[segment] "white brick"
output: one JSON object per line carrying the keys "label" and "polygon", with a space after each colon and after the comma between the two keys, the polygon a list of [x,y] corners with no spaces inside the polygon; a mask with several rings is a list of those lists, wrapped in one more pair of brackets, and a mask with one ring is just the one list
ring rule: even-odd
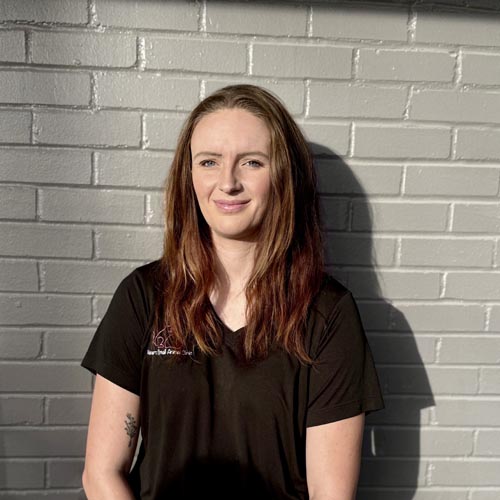
{"label": "white brick", "polygon": [[81,479],[84,466],[84,460],[80,459],[66,459],[64,460],[50,460],[47,465],[48,469],[48,487],[53,488],[81,488]]}
{"label": "white brick", "polygon": [[143,73],[99,73],[97,76],[98,104],[102,106],[113,107],[155,108],[166,110],[191,110],[198,102],[199,84],[197,79],[177,79],[159,74]]}
{"label": "white brick", "polygon": [[47,359],[54,360],[72,360],[81,361],[89,346],[91,340],[95,332],[95,328],[79,329],[65,331],[47,331],[45,335],[44,344],[44,355]]}
{"label": "white brick", "polygon": [[34,140],[38,143],[46,143],[68,145],[87,145],[106,146],[110,145],[121,146],[139,146],[141,137],[141,126],[139,113],[122,111],[99,111],[95,113],[84,111],[39,111],[36,115]]}
{"label": "white brick", "polygon": [[438,238],[434,239],[424,238],[405,238],[402,239],[401,250],[401,264],[413,266],[430,266],[434,267],[438,266],[445,267],[453,266],[468,267],[481,267],[485,266],[489,267],[492,265],[493,251],[493,241],[474,239],[456,238],[452,239]]}
{"label": "white brick", "polygon": [[190,1],[170,2],[166,2],[127,0],[126,2],[119,0],[106,0],[97,2],[96,9],[97,19],[99,23],[105,26],[120,26],[132,28],[138,28],[170,30],[189,30],[196,31],[198,28],[198,19],[199,5],[195,2]]}
{"label": "white brick", "polygon": [[432,363],[435,359],[436,338],[420,337],[416,337],[411,334],[396,334],[370,334],[369,343],[375,359],[378,364],[388,363],[407,364],[413,364]]}
{"label": "white brick", "polygon": [[0,143],[23,143],[25,144],[30,142],[31,117],[31,113],[24,111],[16,111],[0,110]]}
{"label": "white brick", "polygon": [[163,115],[159,113],[147,113],[145,116],[145,130],[147,147],[155,149],[165,149],[174,150],[176,146],[178,135],[184,122],[185,122],[186,116],[173,116]]}
{"label": "white brick", "polygon": [[147,200],[146,199],[147,206],[146,223],[149,225],[164,225],[164,197],[163,193],[151,193],[146,196]]}
{"label": "white brick", "polygon": [[87,10],[87,4],[79,0],[50,0],[50,2],[41,2],[38,0],[3,0],[0,4],[0,21],[60,23],[82,24],[87,23],[88,19]]}
{"label": "white brick", "polygon": [[360,474],[359,485],[361,486],[406,486],[411,483],[414,487],[425,484],[425,463],[417,459],[407,460],[403,460],[399,458],[387,458],[377,457],[372,459],[368,458],[363,461]]}
{"label": "white brick", "polygon": [[449,128],[424,128],[412,126],[397,126],[365,125],[357,124],[355,130],[354,156],[368,158],[440,158],[444,159],[450,156],[451,134]]}
{"label": "white brick", "polygon": [[[493,196],[497,194],[498,190],[498,186],[499,172],[498,168],[455,166],[427,166],[411,165],[407,167],[407,173],[405,185],[405,194],[413,195],[468,196]],[[474,189],[470,189],[473,184]]]}
{"label": "white brick", "polygon": [[0,398],[0,425],[39,425],[43,423],[43,397],[11,397],[7,396]]}
{"label": "white brick", "polygon": [[[489,204],[471,204],[456,204],[454,210],[452,228],[452,232],[481,232],[500,233],[500,205],[495,203]],[[493,187],[495,184],[496,180],[493,180]]]}
{"label": "white brick", "polygon": [[492,367],[482,367],[480,371],[480,394],[485,394],[500,395],[500,368]]}
{"label": "white brick", "polygon": [[89,419],[91,398],[88,396],[79,396],[75,397],[67,396],[62,396],[60,397],[50,397],[46,399],[48,420],[47,423],[50,425],[87,425]]}
{"label": "white brick", "polygon": [[155,260],[161,256],[163,240],[163,232],[159,229],[142,228],[138,229],[132,228],[128,229],[124,228],[117,229],[99,228],[96,232],[97,240],[96,255],[101,259]]}
{"label": "white brick", "polygon": [[307,121],[300,124],[303,132],[312,150],[313,154],[334,156],[335,155],[346,155],[348,151],[350,130],[349,124],[336,124],[314,123]]}
{"label": "white brick", "polygon": [[39,357],[41,353],[41,332],[36,330],[17,329],[0,329],[0,359],[35,359]]}
{"label": "white brick", "polygon": [[436,421],[436,425],[441,426],[500,426],[500,421],[498,417],[500,413],[500,401],[494,399],[477,398],[457,399],[437,399],[435,409]]}
{"label": "white brick", "polygon": [[156,153],[141,151],[100,151],[95,153],[95,161],[97,172],[97,176],[96,184],[106,186],[154,187],[158,189],[162,187],[168,172],[172,159],[172,155],[165,153]]}
{"label": "white brick", "polygon": [[165,38],[153,37],[146,37],[146,65],[148,69],[161,69],[217,73],[240,74],[245,73],[247,65],[247,57],[246,44],[238,41],[224,41]]}
{"label": "white brick", "polygon": [[500,131],[495,129],[488,130],[488,129],[481,130],[473,129],[458,129],[457,137],[456,156],[459,159],[485,160],[490,159],[500,159]]}
{"label": "white brick", "polygon": [[2,260],[0,263],[0,291],[34,291],[38,290],[38,274],[36,262],[16,261],[10,261]]}
{"label": "white brick", "polygon": [[448,52],[401,50],[379,49],[360,49],[358,77],[362,79],[379,80],[452,82],[455,63],[454,57]]}
{"label": "white brick", "polygon": [[496,364],[500,363],[500,338],[483,337],[477,336],[467,338],[457,337],[448,337],[442,338],[439,359],[439,363],[466,364]]}
{"label": "white brick", "polygon": [[312,24],[314,37],[349,39],[376,40],[387,41],[392,40],[407,42],[407,21],[408,15],[406,9],[373,9],[348,5],[322,6],[313,6],[313,20]]}
{"label": "white brick", "polygon": [[65,73],[13,71],[0,71],[0,102],[5,103],[32,104],[69,105],[89,105],[90,99],[90,75],[83,73]]}
{"label": "white brick", "polygon": [[398,118],[403,119],[407,95],[407,88],[387,88],[363,85],[343,84],[326,84],[312,83],[310,89],[310,108],[309,115],[313,117],[320,117],[349,118],[353,117]]}
{"label": "white brick", "polygon": [[34,31],[32,42],[33,46],[32,51],[33,62],[39,64],[50,64],[79,66],[130,67],[134,66],[136,61],[136,40],[135,36],[88,33],[83,34],[66,32],[52,32]]}
{"label": "white brick", "polygon": [[[0,44],[1,50],[0,59],[5,62],[25,62],[25,36],[24,31],[5,31],[0,33]],[[0,11],[0,17],[2,12]],[[0,9],[2,9],[1,5]]]}
{"label": "white brick", "polygon": [[444,204],[417,203],[387,202],[353,202],[352,225],[352,231],[385,231],[412,232],[416,231],[421,232],[425,231],[429,232],[438,231],[442,232],[446,230],[447,213],[448,207]]}
{"label": "white brick", "polygon": [[0,240],[0,255],[31,256],[35,256],[85,258],[90,258],[92,253],[91,233],[90,228],[61,226],[43,224],[13,223],[5,223],[0,226],[2,233]]}
{"label": "white brick", "polygon": [[[356,498],[358,500],[403,500],[401,499],[412,500],[469,500],[467,490],[459,490],[455,488],[449,489],[438,488],[440,489],[431,488],[423,489],[425,487],[420,487],[416,490],[414,486],[409,487],[401,486],[400,489],[396,488],[364,488],[358,488],[358,492]],[[409,480],[407,484],[414,485],[414,481]],[[419,468],[424,465],[416,464]]]}
{"label": "white brick", "polygon": [[491,312],[490,322],[489,327],[489,331],[495,331],[500,333],[500,306],[493,306]]}
{"label": "white brick", "polygon": [[320,210],[322,225],[322,229],[327,231],[331,230],[344,231],[348,230],[349,204],[347,200],[321,197],[320,200]]}
{"label": "white brick", "polygon": [[500,451],[500,431],[494,430],[478,430],[477,441],[474,455],[485,456],[497,456]]}
{"label": "white brick", "polygon": [[402,426],[414,425],[419,426],[428,424],[430,420],[430,416],[429,407],[433,406],[434,402],[432,397],[419,395],[402,395],[396,396],[388,394],[384,394],[384,399],[385,409],[369,414],[366,419],[368,425],[393,425]]}
{"label": "white brick", "polygon": [[454,272],[447,273],[444,297],[448,298],[457,299],[487,300],[498,300],[500,288],[500,272],[495,273],[489,272],[470,272],[466,273]]}
{"label": "white brick", "polygon": [[73,150],[33,148],[17,148],[9,150],[0,148],[0,163],[2,167],[0,171],[0,181],[15,182],[23,182],[63,184],[69,183],[74,184],[90,184],[91,176],[91,157],[90,152]]}
{"label": "white brick", "polygon": [[17,462],[11,461],[13,462],[0,462],[0,487],[9,489],[30,488],[44,488],[45,479],[44,464],[41,462],[27,461]]}
{"label": "white brick", "polygon": [[300,78],[338,78],[349,79],[351,74],[352,49],[317,45],[291,45],[286,44],[280,45],[256,43],[253,48],[253,61],[252,74],[264,76]]}
{"label": "white brick", "polygon": [[431,484],[433,485],[472,486],[479,486],[500,485],[500,476],[498,472],[500,469],[500,461],[476,461],[472,462],[458,461],[433,461],[431,471],[432,469]]}
{"label": "white brick", "polygon": [[500,56],[491,54],[480,54],[464,51],[463,55],[462,70],[462,83],[471,83],[487,85],[500,85]]}
{"label": "white brick", "polygon": [[144,223],[144,194],[135,192],[112,190],[44,188],[40,190],[40,212],[41,220],[48,221],[102,222]]}
{"label": "white brick", "polygon": [[227,2],[217,2],[209,1],[207,5],[207,32],[224,33],[238,33],[256,35],[287,36],[306,36],[306,22],[307,10],[305,5],[281,5],[274,3],[267,4],[263,3],[256,8],[255,4],[237,3],[233,5]]}
{"label": "white brick", "polygon": [[0,219],[34,219],[36,215],[36,190],[32,188],[27,188],[10,186],[0,187]]}
{"label": "white brick", "polygon": [[471,493],[470,500],[498,500],[498,497],[500,493],[500,488],[495,488],[491,489],[491,487],[485,490],[471,490]]}

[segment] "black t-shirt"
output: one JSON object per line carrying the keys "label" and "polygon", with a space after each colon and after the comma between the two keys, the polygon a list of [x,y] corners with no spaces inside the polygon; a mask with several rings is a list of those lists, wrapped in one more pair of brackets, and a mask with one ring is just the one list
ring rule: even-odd
{"label": "black t-shirt", "polygon": [[[244,366],[236,361],[237,339],[243,329],[233,332],[218,319],[224,340],[222,354],[214,357],[205,356],[197,349],[181,352],[152,341],[150,332],[154,297],[153,279],[158,260],[131,271],[119,285],[82,362],[85,368],[140,396],[140,412],[142,441],[137,462],[130,475],[130,482],[139,499],[189,499],[202,497],[253,499],[307,499],[305,451],[306,428],[383,408],[383,401],[372,357],[353,296],[350,291],[332,277],[325,275],[321,289],[310,308],[305,343],[309,355],[320,363],[313,369],[279,349],[273,350],[267,359],[251,366]],[[174,362],[174,356],[185,356],[182,363]]]}

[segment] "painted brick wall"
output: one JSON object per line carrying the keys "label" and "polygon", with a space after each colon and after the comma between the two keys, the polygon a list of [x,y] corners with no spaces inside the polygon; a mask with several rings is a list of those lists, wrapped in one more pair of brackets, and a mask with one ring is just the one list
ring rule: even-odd
{"label": "painted brick wall", "polygon": [[[500,498],[500,198],[500,17],[498,12],[422,10],[421,2],[342,4],[331,2],[213,2],[105,0],[1,0],[0,13],[0,499],[81,499],[80,480],[92,379],[78,364],[118,282],[133,268],[160,256],[162,225],[160,190],[182,120],[201,97],[230,82],[256,82],[280,95],[314,144],[325,223],[325,245],[329,269],[353,291],[358,301],[381,376],[388,409],[368,417],[359,500],[491,500]],[[486,8],[499,2],[468,2]]]}

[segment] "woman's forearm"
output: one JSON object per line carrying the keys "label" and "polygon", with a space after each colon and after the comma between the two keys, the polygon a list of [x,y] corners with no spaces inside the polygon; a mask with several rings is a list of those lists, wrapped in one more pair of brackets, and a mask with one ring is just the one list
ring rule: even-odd
{"label": "woman's forearm", "polygon": [[125,476],[117,472],[106,474],[101,473],[97,474],[93,474],[87,471],[84,471],[82,479],[84,490],[88,500],[107,500],[111,499],[116,500],[134,500],[134,496]]}

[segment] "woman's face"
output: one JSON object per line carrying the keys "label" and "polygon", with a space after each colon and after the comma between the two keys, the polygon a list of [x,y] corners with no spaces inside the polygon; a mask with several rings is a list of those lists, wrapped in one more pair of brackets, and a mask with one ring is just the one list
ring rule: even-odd
{"label": "woman's face", "polygon": [[270,169],[270,134],[265,122],[246,110],[235,108],[221,110],[208,114],[201,119],[194,129],[191,140],[192,174],[193,185],[201,212],[210,228],[215,243],[219,239],[254,241],[264,216],[267,207],[271,184]]}

